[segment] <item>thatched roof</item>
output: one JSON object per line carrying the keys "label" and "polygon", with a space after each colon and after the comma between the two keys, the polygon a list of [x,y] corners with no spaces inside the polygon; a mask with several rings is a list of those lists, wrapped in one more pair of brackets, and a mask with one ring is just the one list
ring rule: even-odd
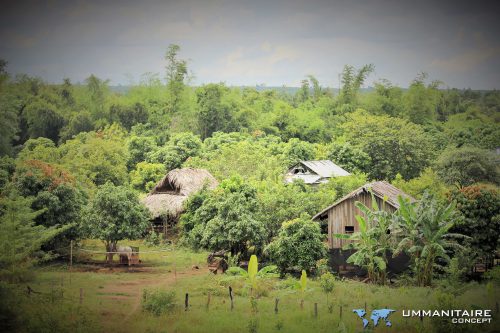
{"label": "thatched roof", "polygon": [[377,181],[375,182],[369,183],[362,186],[353,191],[331,205],[324,209],[313,217],[313,220],[318,218],[325,214],[329,210],[345,200],[358,197],[361,193],[369,193],[370,190],[377,197],[383,200],[385,199],[387,203],[397,209],[399,208],[398,197],[408,198],[413,203],[415,199],[401,190],[397,188],[391,184],[385,181]]}
{"label": "thatched roof", "polygon": [[213,189],[218,185],[217,181],[207,170],[190,168],[185,168],[181,169],[175,169],[171,171],[154,187],[150,193],[150,195],[161,193],[176,194],[186,196],[201,189],[206,184]]}
{"label": "thatched roof", "polygon": [[175,169],[171,171],[159,181],[157,185],[152,189],[150,193],[143,201],[145,205],[150,211],[153,218],[156,218],[165,215],[176,217],[184,211],[183,204],[189,195],[202,189],[205,185],[210,189],[214,189],[218,184],[217,180],[206,170],[202,169],[186,168],[181,169]]}

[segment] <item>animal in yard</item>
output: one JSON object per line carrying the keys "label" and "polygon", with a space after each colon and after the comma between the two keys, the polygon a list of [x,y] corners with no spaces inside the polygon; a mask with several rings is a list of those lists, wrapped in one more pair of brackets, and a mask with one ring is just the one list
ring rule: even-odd
{"label": "animal in yard", "polygon": [[133,250],[132,249],[130,246],[118,246],[116,250],[116,252],[118,252],[120,259],[120,263],[129,263],[132,255]]}

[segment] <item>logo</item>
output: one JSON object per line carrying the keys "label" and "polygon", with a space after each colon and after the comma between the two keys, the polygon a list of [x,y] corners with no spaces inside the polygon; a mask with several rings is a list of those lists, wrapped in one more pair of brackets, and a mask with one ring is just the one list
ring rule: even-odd
{"label": "logo", "polygon": [[[390,314],[396,310],[388,309],[374,309],[371,313],[370,318],[373,322],[374,327],[375,327],[379,324],[380,320],[384,321],[386,326],[391,327],[392,325],[391,321],[389,319]],[[363,309],[354,309],[353,312],[361,319],[363,324],[363,328],[365,328],[369,325],[369,321],[365,317],[367,312]]]}

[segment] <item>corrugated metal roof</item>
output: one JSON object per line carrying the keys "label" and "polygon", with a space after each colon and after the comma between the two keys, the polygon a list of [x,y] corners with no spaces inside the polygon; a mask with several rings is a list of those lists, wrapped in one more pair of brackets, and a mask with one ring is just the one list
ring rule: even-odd
{"label": "corrugated metal roof", "polygon": [[368,183],[350,193],[326,208],[321,211],[312,218],[313,220],[321,216],[326,212],[340,203],[347,199],[355,197],[364,192],[369,193],[370,188],[374,195],[382,199],[385,197],[387,203],[388,203],[395,208],[399,208],[398,196],[402,196],[404,198],[408,198],[412,202],[416,201],[415,199],[402,191],[391,184],[385,181],[378,181],[376,182]]}
{"label": "corrugated metal roof", "polygon": [[297,174],[289,176],[288,175],[285,179],[285,180],[287,183],[291,183],[295,180],[299,179],[303,180],[306,184],[313,184],[318,182],[322,177],[318,175],[312,174]]}
{"label": "corrugated metal roof", "polygon": [[317,161],[301,161],[300,163],[306,167],[313,171],[320,176],[324,178],[336,177],[343,176],[347,176],[351,174],[345,170],[331,161],[329,160],[319,160]]}

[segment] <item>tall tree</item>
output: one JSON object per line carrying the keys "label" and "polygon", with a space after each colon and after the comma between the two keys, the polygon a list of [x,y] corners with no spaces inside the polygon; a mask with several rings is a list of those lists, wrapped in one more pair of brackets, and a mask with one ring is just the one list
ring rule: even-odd
{"label": "tall tree", "polygon": [[186,60],[178,59],[178,54],[180,50],[180,46],[174,44],[170,44],[165,55],[165,60],[167,61],[166,70],[167,88],[170,96],[171,104],[171,112],[175,114],[178,110],[179,102],[181,98],[181,94],[185,87],[185,82],[188,73]]}
{"label": "tall tree", "polygon": [[357,72],[354,67],[350,65],[345,65],[342,74],[342,86],[340,91],[339,100],[340,106],[346,105],[346,107],[352,110],[356,107],[358,101],[357,99],[359,90],[364,83],[367,78],[375,69],[374,64],[369,64],[362,66]]}
{"label": "tall tree", "polygon": [[[89,237],[103,241],[108,252],[115,252],[116,248],[117,242],[124,239],[136,239],[142,236],[149,225],[149,214],[145,207],[139,201],[135,193],[127,187],[121,186],[115,186],[109,182],[100,187],[92,201],[88,205],[85,210],[82,226],[83,232]],[[113,254],[109,253],[107,257],[109,262],[113,260]]]}
{"label": "tall tree", "polygon": [[232,113],[230,107],[223,102],[223,97],[228,91],[224,84],[207,84],[197,89],[196,91],[198,107],[198,124],[201,134],[202,140],[210,136],[217,131],[225,131],[232,119]]}

